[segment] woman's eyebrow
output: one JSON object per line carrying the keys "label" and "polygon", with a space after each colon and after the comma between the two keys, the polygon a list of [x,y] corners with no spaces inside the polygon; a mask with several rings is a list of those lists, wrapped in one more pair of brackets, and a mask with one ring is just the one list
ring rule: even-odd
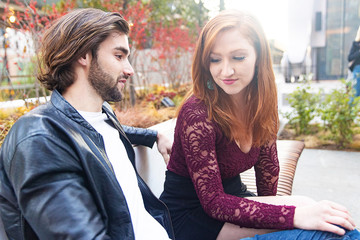
{"label": "woman's eyebrow", "polygon": [[[237,52],[242,53],[246,53],[249,51],[246,49],[238,48],[240,49],[236,49],[230,52],[230,54],[239,53]],[[221,55],[221,53],[214,52],[210,52],[210,56],[211,54],[216,55]]]}

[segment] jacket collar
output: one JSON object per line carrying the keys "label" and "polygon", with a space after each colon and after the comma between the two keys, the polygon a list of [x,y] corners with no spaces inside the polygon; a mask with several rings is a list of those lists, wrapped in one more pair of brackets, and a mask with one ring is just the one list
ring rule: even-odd
{"label": "jacket collar", "polygon": [[76,122],[84,127],[94,131],[95,130],[79,113],[56,89],[52,93],[50,101],[54,107],[65,115],[72,120]]}
{"label": "jacket collar", "polygon": [[[54,90],[52,93],[51,98],[51,102],[54,107],[64,114],[69,118],[81,125],[91,130],[96,131],[79,113],[58,91],[59,90]],[[102,111],[105,112],[116,128],[127,138],[122,127],[116,117],[110,105],[106,102],[104,102],[102,107]]]}
{"label": "jacket collar", "polygon": [[130,141],[126,135],[121,125],[112,109],[110,105],[106,102],[104,102],[102,108],[103,112],[105,112],[110,120],[111,120],[117,130],[124,136],[126,140],[130,143]]}

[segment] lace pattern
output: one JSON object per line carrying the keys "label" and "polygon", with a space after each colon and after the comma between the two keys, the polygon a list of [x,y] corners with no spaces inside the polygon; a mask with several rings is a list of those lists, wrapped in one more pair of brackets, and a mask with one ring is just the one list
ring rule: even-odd
{"label": "lace pattern", "polygon": [[260,155],[258,160],[254,166],[256,175],[256,181],[258,196],[275,196],[277,191],[279,172],[280,171],[279,166],[278,158],[277,154],[276,141],[273,142],[266,146],[261,147],[260,151]]}
{"label": "lace pattern", "polygon": [[208,215],[216,219],[236,224],[243,227],[289,229],[293,228],[293,220],[295,207],[291,206],[280,206],[261,203],[244,198],[233,196],[225,193],[222,184],[222,179],[233,177],[254,166],[255,168],[258,192],[258,196],[276,195],[279,171],[276,145],[276,141],[260,148],[253,147],[248,153],[243,153],[236,144],[235,142],[230,142],[222,133],[217,124],[207,119],[207,114],[206,107],[192,96],[183,107],[179,114],[176,126],[174,143],[169,164],[168,169],[180,175],[191,178],[198,197],[203,208]]}

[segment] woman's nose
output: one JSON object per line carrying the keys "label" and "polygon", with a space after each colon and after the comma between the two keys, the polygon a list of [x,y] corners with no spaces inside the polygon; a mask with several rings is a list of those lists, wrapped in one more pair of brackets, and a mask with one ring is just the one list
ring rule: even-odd
{"label": "woman's nose", "polygon": [[234,73],[235,72],[233,67],[230,62],[226,61],[224,61],[222,68],[222,75],[226,77],[232,76]]}

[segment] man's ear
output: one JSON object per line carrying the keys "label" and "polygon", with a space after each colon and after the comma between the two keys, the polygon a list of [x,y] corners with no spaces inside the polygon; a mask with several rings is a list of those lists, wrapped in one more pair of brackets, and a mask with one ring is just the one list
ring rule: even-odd
{"label": "man's ear", "polygon": [[83,66],[90,66],[92,57],[89,51],[88,53],[87,53],[83,56],[78,59],[78,63]]}

